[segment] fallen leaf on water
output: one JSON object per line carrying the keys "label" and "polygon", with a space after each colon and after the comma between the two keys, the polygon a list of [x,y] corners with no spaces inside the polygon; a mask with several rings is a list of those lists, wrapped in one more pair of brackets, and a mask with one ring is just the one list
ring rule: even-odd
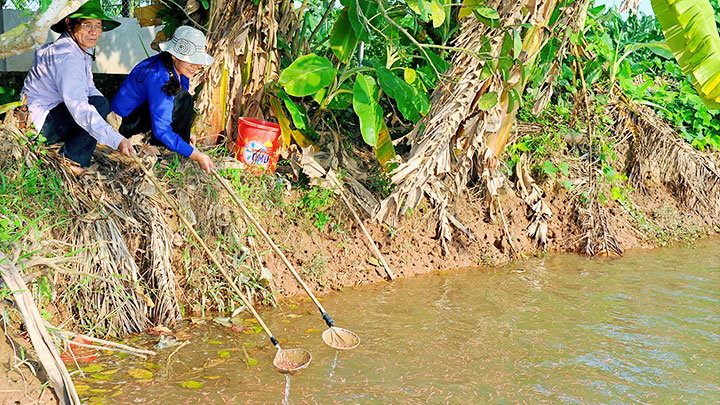
{"label": "fallen leaf on water", "polygon": [[121,352],[116,352],[116,356],[121,359],[128,357],[130,355],[129,353]]}
{"label": "fallen leaf on water", "polygon": [[122,394],[122,389],[118,389],[108,397],[111,397],[109,398],[116,397]]}
{"label": "fallen leaf on water", "polygon": [[149,329],[148,332],[156,336],[158,336],[162,334],[167,334],[171,333],[171,330],[165,326],[159,325],[160,326],[156,326]]}
{"label": "fallen leaf on water", "polygon": [[144,362],[143,365],[143,367],[152,371],[157,371],[163,368],[162,367],[161,365],[148,362]]}
{"label": "fallen leaf on water", "polygon": [[252,367],[258,364],[258,360],[254,358],[249,357],[247,358],[246,358],[248,366]]}
{"label": "fallen leaf on water", "polygon": [[109,389],[99,388],[92,388],[88,390],[92,393],[98,394],[101,393],[105,393],[109,391]]}
{"label": "fallen leaf on water", "polygon": [[204,383],[193,380],[189,380],[181,383],[179,385],[186,388],[193,388],[193,389],[202,387]]}
{"label": "fallen leaf on water", "polygon": [[105,366],[102,364],[92,364],[85,367],[81,368],[82,371],[86,373],[95,373],[104,370]]}
{"label": "fallen leaf on water", "polygon": [[250,327],[247,327],[242,329],[242,333],[247,334],[254,334],[258,333],[255,329]]}
{"label": "fallen leaf on water", "polygon": [[204,376],[204,378],[209,380],[213,380],[221,378],[221,376]]}
{"label": "fallen leaf on water", "polygon": [[206,342],[209,344],[222,345],[223,343],[223,342],[215,340],[210,340]]}
{"label": "fallen leaf on water", "polygon": [[226,317],[217,317],[219,318],[214,318],[213,321],[218,324],[227,327],[231,327],[232,325],[230,318]]}
{"label": "fallen leaf on water", "polygon": [[259,322],[256,319],[252,318],[248,318],[244,319],[245,324],[246,323],[251,323],[256,324]]}
{"label": "fallen leaf on water", "polygon": [[113,370],[106,370],[101,372],[101,374],[108,375],[112,375],[118,372],[120,370],[116,369],[111,369]]}
{"label": "fallen leaf on water", "polygon": [[101,373],[94,373],[89,376],[92,378],[98,380],[107,380],[111,378],[112,376],[107,374]]}
{"label": "fallen leaf on water", "polygon": [[133,377],[139,379],[148,379],[152,378],[153,374],[152,372],[144,369],[129,369],[126,373]]}
{"label": "fallen leaf on water", "polygon": [[229,357],[230,353],[229,351],[225,350],[221,350],[216,353],[218,354],[220,358],[225,358]]}
{"label": "fallen leaf on water", "polygon": [[227,361],[228,360],[219,358],[217,359],[210,359],[208,360],[203,364],[203,368],[207,369],[213,367],[214,367]]}
{"label": "fallen leaf on water", "polygon": [[319,329],[314,329],[310,328],[312,329],[308,329],[307,328],[306,333],[319,333],[323,331]]}
{"label": "fallen leaf on water", "polygon": [[76,391],[81,395],[83,394],[90,389],[90,386],[88,385],[77,385],[76,383],[75,387]]}

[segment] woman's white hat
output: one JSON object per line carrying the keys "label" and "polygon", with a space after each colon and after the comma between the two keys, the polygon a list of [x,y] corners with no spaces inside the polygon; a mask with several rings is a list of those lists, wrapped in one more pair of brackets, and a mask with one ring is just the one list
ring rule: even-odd
{"label": "woman's white hat", "polygon": [[183,61],[195,64],[204,65],[209,65],[213,63],[214,58],[206,53],[206,39],[204,34],[198,29],[188,26],[180,26],[175,31],[171,39],[158,45],[162,51],[166,51]]}

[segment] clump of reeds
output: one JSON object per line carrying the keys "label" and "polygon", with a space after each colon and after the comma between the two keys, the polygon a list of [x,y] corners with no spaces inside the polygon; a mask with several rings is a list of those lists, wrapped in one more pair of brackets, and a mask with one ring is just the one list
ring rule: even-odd
{"label": "clump of reeds", "polygon": [[[186,232],[167,203],[145,178],[135,163],[104,147],[97,147],[93,164],[84,175],[76,176],[69,171],[55,148],[28,141],[28,136],[10,125],[0,125],[0,163],[4,182],[29,194],[15,206],[7,206],[4,216],[35,232],[26,231],[13,236],[30,255],[68,259],[53,264],[49,271],[55,290],[50,298],[62,318],[54,323],[67,321],[84,330],[99,334],[121,335],[141,331],[156,325],[174,326],[181,318],[181,307],[202,311],[234,310],[233,296],[220,274],[216,272],[200,249],[186,240]],[[235,219],[240,216],[227,201],[224,190],[198,169],[194,163],[181,160],[170,153],[162,156],[155,169],[171,197],[180,205],[207,243],[215,249],[218,258],[237,275],[237,282],[244,284],[247,294],[256,299],[267,296],[266,286],[256,282],[258,274],[248,260],[250,249],[244,247],[248,229]],[[27,176],[28,170],[35,170],[43,182],[52,184],[52,190],[31,191]],[[51,191],[53,208],[44,202]],[[156,159],[150,158],[148,164],[154,164]]]}

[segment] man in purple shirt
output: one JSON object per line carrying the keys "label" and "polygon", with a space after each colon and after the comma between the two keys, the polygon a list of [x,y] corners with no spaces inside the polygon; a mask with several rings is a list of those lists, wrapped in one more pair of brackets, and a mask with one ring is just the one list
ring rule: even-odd
{"label": "man in purple shirt", "polygon": [[103,31],[109,31],[117,27],[120,23],[105,15],[100,6],[99,0],[91,0],[81,6],[78,10],[52,26],[51,29],[62,35],[54,42],[43,46],[36,52],[33,64],[25,80],[22,92],[27,98],[27,103],[35,129],[41,131],[49,144],[65,142],[59,152],[76,164],[68,166],[75,174],[81,174],[89,164],[97,142],[107,145],[127,156],[135,153],[130,141],[114,130],[105,120],[110,110],[109,102],[95,87],[91,70],[91,64],[95,57],[89,50],[94,48]]}

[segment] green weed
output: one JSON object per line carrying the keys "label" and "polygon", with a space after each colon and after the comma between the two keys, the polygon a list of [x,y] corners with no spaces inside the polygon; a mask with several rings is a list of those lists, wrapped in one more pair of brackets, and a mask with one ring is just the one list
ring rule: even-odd
{"label": "green weed", "polygon": [[331,190],[318,187],[312,187],[309,191],[302,196],[299,200],[294,203],[294,206],[304,213],[305,218],[311,221],[318,230],[323,231],[325,227],[334,217],[328,211],[334,201],[334,194]]}

